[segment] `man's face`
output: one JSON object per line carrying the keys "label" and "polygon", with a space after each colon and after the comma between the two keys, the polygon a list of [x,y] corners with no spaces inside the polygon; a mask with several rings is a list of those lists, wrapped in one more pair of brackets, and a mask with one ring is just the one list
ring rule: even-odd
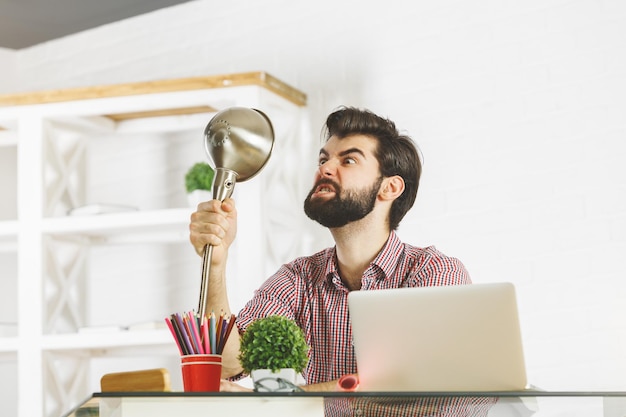
{"label": "man's face", "polygon": [[379,165],[374,153],[377,143],[375,139],[362,135],[354,135],[341,139],[332,136],[320,151],[318,169],[315,176],[315,183],[304,202],[304,210],[308,217],[329,228],[341,227],[351,222],[362,219],[374,209],[382,179],[379,173]]}

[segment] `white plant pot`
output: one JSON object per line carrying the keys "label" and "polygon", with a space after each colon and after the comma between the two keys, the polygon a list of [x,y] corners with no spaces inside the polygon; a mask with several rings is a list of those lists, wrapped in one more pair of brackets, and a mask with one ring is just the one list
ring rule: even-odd
{"label": "white plant pot", "polygon": [[[297,372],[292,368],[284,368],[274,372],[270,369],[262,369],[252,370],[250,375],[255,384],[257,391],[264,392],[289,392],[293,391],[293,385],[296,385],[297,381]],[[292,384],[292,385],[282,383],[279,380],[279,378]]]}
{"label": "white plant pot", "polygon": [[202,202],[208,201],[213,199],[212,191],[206,190],[195,190],[187,194],[188,202],[190,207],[194,209]]}

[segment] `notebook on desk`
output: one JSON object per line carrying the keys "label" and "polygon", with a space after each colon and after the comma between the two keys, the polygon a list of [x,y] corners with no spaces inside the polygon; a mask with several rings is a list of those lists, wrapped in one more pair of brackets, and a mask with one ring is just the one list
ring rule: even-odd
{"label": "notebook on desk", "polygon": [[425,391],[429,392],[490,391],[520,391],[525,389],[527,382],[514,285],[508,283],[484,284],[396,289],[350,292],[348,300],[361,391]]}

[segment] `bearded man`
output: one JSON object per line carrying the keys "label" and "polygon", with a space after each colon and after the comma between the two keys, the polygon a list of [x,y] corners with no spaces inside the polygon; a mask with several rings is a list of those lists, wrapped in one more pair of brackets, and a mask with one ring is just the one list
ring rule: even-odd
{"label": "bearded man", "polygon": [[[471,282],[467,271],[458,259],[446,256],[432,247],[420,248],[401,242],[395,231],[405,214],[414,205],[422,168],[418,152],[411,138],[399,133],[394,123],[367,110],[343,106],[329,115],[326,121],[326,140],[319,152],[318,166],[314,176],[314,184],[304,203],[304,211],[308,217],[328,228],[335,242],[335,246],[285,264],[262,284],[254,296],[238,314],[236,324],[239,330],[232,332],[223,354],[223,375],[222,390],[243,390],[235,381],[243,372],[238,360],[240,334],[256,319],[271,315],[282,315],[294,320],[303,330],[310,349],[308,365],[302,374],[306,382],[302,389],[321,391],[335,390],[340,376],[358,373],[352,341],[347,298],[350,291],[368,291],[392,288],[467,284]],[[201,203],[191,219],[190,239],[199,255],[207,244],[213,246],[206,311],[230,311],[226,290],[226,255],[236,233],[236,209],[233,199]]]}

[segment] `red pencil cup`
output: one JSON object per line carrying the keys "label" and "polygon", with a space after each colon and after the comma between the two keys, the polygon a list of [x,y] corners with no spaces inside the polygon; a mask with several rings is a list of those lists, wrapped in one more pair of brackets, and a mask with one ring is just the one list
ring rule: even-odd
{"label": "red pencil cup", "polygon": [[181,362],[184,392],[219,392],[220,388],[220,384],[222,367],[222,356],[214,354],[195,354],[191,355],[185,355],[181,357]]}

